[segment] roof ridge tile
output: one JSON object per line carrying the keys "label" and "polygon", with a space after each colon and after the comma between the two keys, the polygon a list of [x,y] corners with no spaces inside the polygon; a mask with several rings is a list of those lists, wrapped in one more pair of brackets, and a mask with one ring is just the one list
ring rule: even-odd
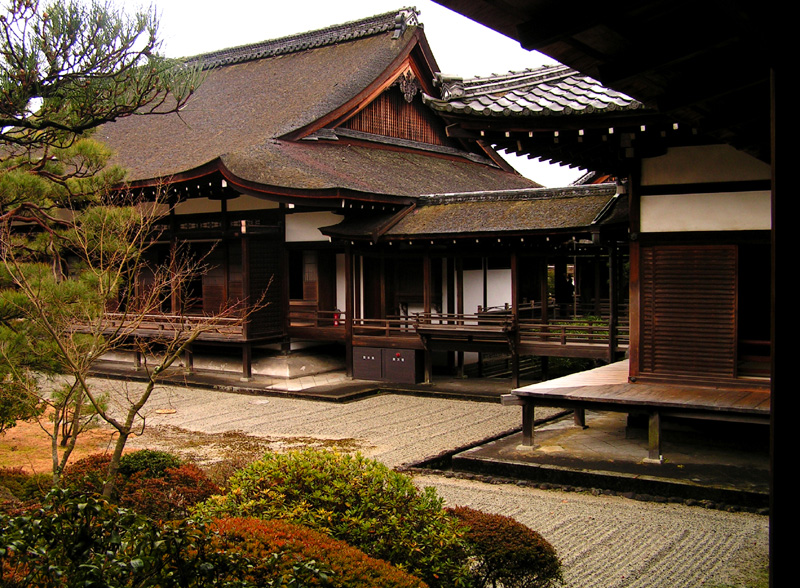
{"label": "roof ridge tile", "polygon": [[395,36],[399,36],[408,26],[418,25],[418,9],[407,7],[385,13],[316,30],[304,32],[261,42],[223,49],[186,58],[186,64],[200,65],[205,69],[286,54],[384,33],[390,31],[395,31]]}

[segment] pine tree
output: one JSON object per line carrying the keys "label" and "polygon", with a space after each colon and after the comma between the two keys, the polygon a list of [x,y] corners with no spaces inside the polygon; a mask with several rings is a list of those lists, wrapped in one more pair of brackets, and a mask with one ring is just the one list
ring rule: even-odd
{"label": "pine tree", "polygon": [[[112,153],[90,137],[94,128],[122,117],[174,113],[187,102],[199,80],[199,72],[159,56],[158,23],[153,10],[129,16],[107,3],[53,0],[46,5],[36,0],[9,0],[0,19],[0,186],[0,433],[20,419],[35,417],[49,407],[59,425],[49,428],[53,443],[53,470],[56,481],[82,428],[96,413],[120,430],[130,418],[117,423],[104,405],[104,395],[91,389],[86,378],[92,361],[124,339],[124,333],[109,331],[102,318],[109,304],[131,294],[133,276],[140,268],[148,239],[163,208],[154,203],[133,202],[120,189],[125,172],[108,164]],[[41,375],[59,374],[63,379],[54,392],[42,392]]]}

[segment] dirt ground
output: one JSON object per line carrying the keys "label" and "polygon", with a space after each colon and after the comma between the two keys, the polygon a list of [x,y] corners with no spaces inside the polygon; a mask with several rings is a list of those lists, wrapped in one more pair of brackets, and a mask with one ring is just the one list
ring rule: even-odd
{"label": "dirt ground", "polygon": [[[211,434],[185,430],[175,426],[148,427],[141,436],[132,436],[126,445],[126,453],[144,448],[170,451],[185,460],[201,466],[208,466],[221,461],[234,462],[243,465],[258,458],[268,451],[284,450],[308,447],[332,446],[343,451],[355,451],[361,448],[355,440],[323,440],[306,437],[265,438],[247,435],[236,431]],[[38,422],[21,422],[0,436],[0,467],[22,467],[25,471],[33,473],[49,473],[52,468],[52,445],[51,438]],[[81,434],[70,459],[71,463],[95,453],[112,451],[117,437],[115,431],[107,426],[98,426]],[[43,426],[52,425],[46,421]]]}

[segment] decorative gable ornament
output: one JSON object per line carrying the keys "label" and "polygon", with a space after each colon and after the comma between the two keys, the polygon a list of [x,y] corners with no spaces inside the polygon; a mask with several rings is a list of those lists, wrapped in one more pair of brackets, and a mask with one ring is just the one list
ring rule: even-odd
{"label": "decorative gable ornament", "polygon": [[421,86],[413,72],[409,70],[400,76],[396,82],[399,86],[407,103],[411,103],[416,94],[421,91]]}

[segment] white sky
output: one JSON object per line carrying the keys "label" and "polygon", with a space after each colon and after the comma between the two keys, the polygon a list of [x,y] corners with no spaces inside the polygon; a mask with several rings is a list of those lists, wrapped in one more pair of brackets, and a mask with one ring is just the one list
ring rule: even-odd
{"label": "white sky", "polygon": [[[355,20],[409,6],[416,6],[420,11],[419,19],[425,26],[426,36],[442,73],[471,77],[520,70],[555,62],[546,56],[522,49],[517,42],[476,23],[429,0],[403,1],[397,0],[154,0],[161,22],[162,51],[169,57],[182,57],[281,37]],[[563,186],[581,176],[583,171],[503,154],[521,174],[549,187]],[[137,4],[124,0],[119,0],[128,10],[135,10]]]}

